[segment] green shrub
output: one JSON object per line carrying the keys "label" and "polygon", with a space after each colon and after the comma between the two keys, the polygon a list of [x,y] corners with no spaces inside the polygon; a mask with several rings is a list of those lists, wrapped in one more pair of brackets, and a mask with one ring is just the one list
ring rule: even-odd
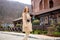
{"label": "green shrub", "polygon": [[41,34],[43,32],[40,30],[34,30],[30,33],[35,34]]}
{"label": "green shrub", "polygon": [[60,32],[53,32],[53,36],[60,37]]}
{"label": "green shrub", "polygon": [[57,31],[60,32],[60,26],[57,26]]}
{"label": "green shrub", "polygon": [[38,34],[37,29],[35,32],[34,30],[34,34]]}
{"label": "green shrub", "polygon": [[47,34],[47,31],[44,31],[36,29],[37,30],[34,30],[30,33],[35,34]]}
{"label": "green shrub", "polygon": [[59,34],[60,36],[60,32],[55,32],[52,34]]}
{"label": "green shrub", "polygon": [[34,29],[31,33],[32,34],[34,34],[34,30],[35,31]]}
{"label": "green shrub", "polygon": [[39,25],[40,23],[41,22],[37,19],[36,19],[31,23],[34,25]]}
{"label": "green shrub", "polygon": [[60,24],[59,22],[57,27],[56,25],[57,31],[58,32],[60,32]]}
{"label": "green shrub", "polygon": [[42,34],[47,34],[47,31],[42,31]]}

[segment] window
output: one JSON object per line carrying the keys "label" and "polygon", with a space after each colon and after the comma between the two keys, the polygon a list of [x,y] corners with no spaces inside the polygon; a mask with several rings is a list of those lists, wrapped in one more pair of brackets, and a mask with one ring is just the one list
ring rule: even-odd
{"label": "window", "polygon": [[53,6],[53,0],[50,0],[49,3],[49,7],[52,8]]}

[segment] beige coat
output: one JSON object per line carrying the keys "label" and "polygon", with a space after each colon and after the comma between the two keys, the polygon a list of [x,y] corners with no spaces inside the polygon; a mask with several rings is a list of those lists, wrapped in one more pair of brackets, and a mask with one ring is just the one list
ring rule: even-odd
{"label": "beige coat", "polygon": [[[22,29],[23,32],[30,31],[31,32],[32,31],[32,27],[31,18],[28,12],[27,14],[23,13],[22,15],[23,23],[23,28],[22,26],[23,30]],[[31,21],[27,22],[27,20],[28,19]]]}

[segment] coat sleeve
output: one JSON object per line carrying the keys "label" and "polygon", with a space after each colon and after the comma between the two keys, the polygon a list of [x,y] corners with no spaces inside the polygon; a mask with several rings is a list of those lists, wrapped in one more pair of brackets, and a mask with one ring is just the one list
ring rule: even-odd
{"label": "coat sleeve", "polygon": [[26,26],[26,19],[24,13],[22,15],[23,26]]}

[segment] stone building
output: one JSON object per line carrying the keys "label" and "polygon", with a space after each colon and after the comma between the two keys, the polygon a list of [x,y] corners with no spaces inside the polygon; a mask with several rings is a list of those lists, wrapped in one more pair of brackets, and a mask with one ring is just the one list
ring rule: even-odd
{"label": "stone building", "polygon": [[34,15],[32,16],[40,20],[40,25],[43,26],[41,25],[47,26],[48,24],[48,26],[52,24],[52,23],[55,24],[60,22],[60,0],[31,0],[31,3],[32,13],[30,14]]}

